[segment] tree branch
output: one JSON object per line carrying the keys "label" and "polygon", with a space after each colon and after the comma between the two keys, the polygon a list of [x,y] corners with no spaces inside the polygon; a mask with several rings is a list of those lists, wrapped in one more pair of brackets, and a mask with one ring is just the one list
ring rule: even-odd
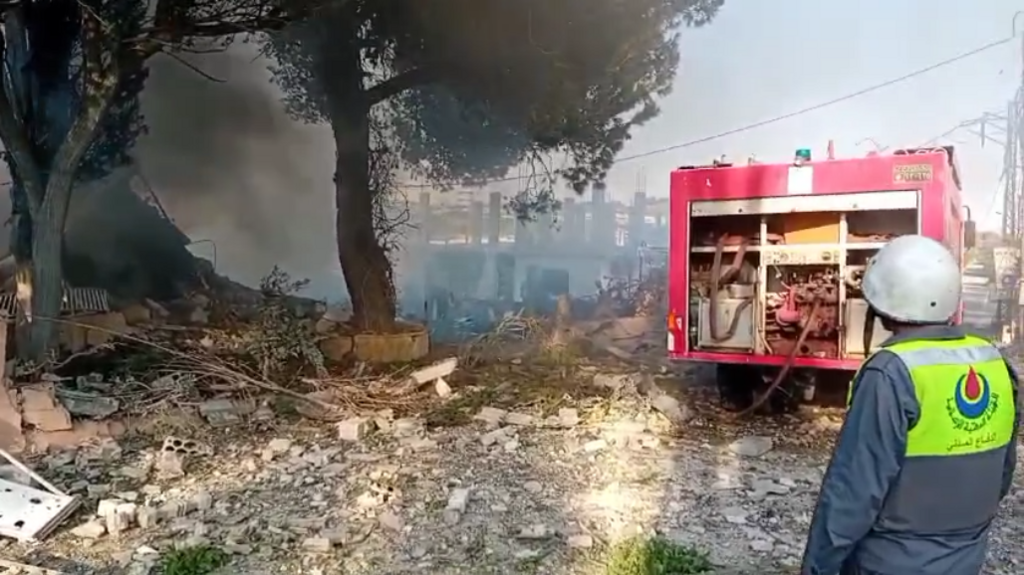
{"label": "tree branch", "polygon": [[82,11],[83,79],[81,108],[73,122],[65,139],[58,149],[53,160],[51,176],[47,184],[46,197],[42,207],[47,208],[52,201],[58,204],[55,208],[62,218],[66,211],[75,174],[116,91],[118,80],[118,60],[109,50],[114,44],[107,35],[103,21],[91,11]]}
{"label": "tree branch", "polygon": [[[307,2],[291,3],[286,11],[268,0],[265,5],[232,9],[198,19],[189,19],[188,12],[194,5],[196,0],[159,0],[152,25],[144,28],[134,37],[125,39],[123,43],[141,54],[143,59],[162,51],[167,51],[168,46],[178,46],[186,39],[211,38],[222,38],[238,34],[248,34],[280,31],[293,22],[304,19],[326,4],[327,0],[311,0]],[[331,0],[332,8],[345,4],[350,0]]]}
{"label": "tree branch", "polygon": [[384,80],[373,86],[366,91],[366,99],[370,106],[383,102],[408,90],[433,83],[441,79],[441,75],[435,67],[418,67],[413,69],[403,72]]}

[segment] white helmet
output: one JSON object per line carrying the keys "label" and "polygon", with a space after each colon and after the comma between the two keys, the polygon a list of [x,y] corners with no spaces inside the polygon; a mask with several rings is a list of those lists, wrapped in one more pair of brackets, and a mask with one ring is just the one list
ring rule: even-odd
{"label": "white helmet", "polygon": [[894,239],[881,249],[870,261],[863,278],[863,292],[866,300],[878,314],[896,321],[913,324],[944,324],[958,311],[961,289],[961,277],[958,264],[952,253],[940,243],[930,238],[919,235],[906,235]]}

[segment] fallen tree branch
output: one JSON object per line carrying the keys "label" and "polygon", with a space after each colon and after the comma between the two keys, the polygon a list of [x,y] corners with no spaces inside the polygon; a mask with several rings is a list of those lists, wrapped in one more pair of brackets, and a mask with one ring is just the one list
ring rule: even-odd
{"label": "fallen tree branch", "polygon": [[198,372],[226,382],[237,384],[239,383],[265,391],[284,395],[311,403],[323,409],[330,410],[338,409],[338,406],[310,397],[302,393],[291,390],[267,381],[256,378],[228,365],[222,360],[213,356],[201,357],[194,354],[190,354],[129,334],[96,326],[59,318],[36,316],[36,320],[48,321],[56,324],[73,326],[97,331],[108,334],[164,352],[183,361]]}

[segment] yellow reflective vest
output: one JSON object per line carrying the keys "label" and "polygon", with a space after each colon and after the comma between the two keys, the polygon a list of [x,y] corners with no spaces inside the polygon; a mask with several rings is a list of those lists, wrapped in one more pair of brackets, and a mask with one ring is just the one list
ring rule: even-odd
{"label": "yellow reflective vest", "polygon": [[[1012,380],[1001,353],[987,340],[973,335],[959,339],[945,340],[913,340],[896,342],[881,349],[899,357],[909,371],[920,410],[920,416],[907,433],[906,457],[923,457],[967,455],[1005,447],[1011,440],[1015,423],[1015,410]],[[848,405],[852,400],[857,379],[856,375],[848,393]]]}

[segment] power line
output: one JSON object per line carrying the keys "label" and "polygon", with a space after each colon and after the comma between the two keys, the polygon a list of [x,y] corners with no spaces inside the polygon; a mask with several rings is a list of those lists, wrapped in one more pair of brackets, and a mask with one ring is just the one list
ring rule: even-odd
{"label": "power line", "polygon": [[1016,36],[1011,36],[958,55],[878,84],[873,85],[837,98],[782,115],[697,139],[643,153],[627,156],[616,160],[620,162],[634,160],[692,146],[769,125],[839,104],[894,85],[968,58],[1013,41]]}
{"label": "power line", "polygon": [[996,215],[996,201],[1001,196],[1000,191],[1004,190],[1003,182],[1003,178],[1001,177],[994,188],[989,197],[987,208],[982,215],[982,217],[987,218],[993,215]]}
{"label": "power line", "polygon": [[[700,138],[616,159],[616,163],[632,161],[697,145],[773,124],[839,104],[906,81],[1006,44],[1014,40],[1016,35],[996,41],[897,77],[830,100],[791,112]],[[520,175],[492,180],[488,183],[494,183],[520,180]],[[419,184],[406,184],[413,188]]]}

